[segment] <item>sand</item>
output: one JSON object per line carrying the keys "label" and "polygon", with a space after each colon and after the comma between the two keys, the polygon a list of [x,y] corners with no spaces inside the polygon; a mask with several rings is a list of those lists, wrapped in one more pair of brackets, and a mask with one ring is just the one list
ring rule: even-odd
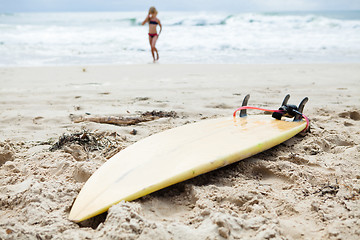
{"label": "sand", "polygon": [[[0,68],[0,239],[360,239],[360,64],[214,65],[173,65],[150,64],[139,65]],[[79,224],[67,220],[72,203],[86,180],[112,155],[139,140],[163,130],[206,119],[231,115],[247,93],[251,94],[249,105],[277,109],[286,93],[292,94],[289,103],[298,104],[305,95],[310,99],[304,111],[311,120],[311,132],[304,136],[295,137],[267,151],[242,161],[162,190],[132,202],[123,202],[111,207],[107,213]],[[137,117],[146,112],[154,110],[158,112],[177,112],[173,115],[128,126],[120,126],[90,122],[74,123],[74,119],[82,117]],[[48,149],[64,134],[70,135],[76,133],[100,137],[111,143],[107,148],[91,151],[74,142],[52,152]],[[249,111],[249,114],[263,114],[256,111]]]}

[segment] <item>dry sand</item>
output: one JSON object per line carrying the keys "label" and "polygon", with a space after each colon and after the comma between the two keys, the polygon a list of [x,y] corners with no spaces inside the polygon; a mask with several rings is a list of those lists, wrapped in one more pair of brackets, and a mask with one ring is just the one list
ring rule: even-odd
{"label": "dry sand", "polygon": [[[360,64],[264,65],[168,65],[151,64],[143,65],[10,68],[0,68],[0,239],[352,239],[360,239],[360,72]],[[109,212],[79,224],[66,220],[72,204],[83,185],[90,175],[114,153],[143,138],[163,130],[204,119],[231,115],[247,93],[251,94],[249,105],[271,108],[278,108],[286,93],[293,95],[289,102],[297,105],[305,95],[310,99],[304,110],[311,120],[312,131],[304,137],[295,137],[267,151],[240,162],[167,188],[132,202],[121,203],[110,208]],[[176,111],[177,117],[166,117],[130,126],[119,126],[89,122],[73,123],[77,117],[134,116],[153,110],[167,112]],[[50,146],[63,134],[72,134],[87,131],[109,140],[113,144],[104,149],[89,151],[75,142],[55,151],[49,151]],[[251,110],[248,114],[263,114]]]}

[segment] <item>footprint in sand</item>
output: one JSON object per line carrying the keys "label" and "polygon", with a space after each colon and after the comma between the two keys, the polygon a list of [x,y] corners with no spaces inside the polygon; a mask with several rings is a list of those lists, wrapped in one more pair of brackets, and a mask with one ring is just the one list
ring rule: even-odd
{"label": "footprint in sand", "polygon": [[85,182],[89,179],[92,174],[92,171],[85,165],[80,164],[79,166],[78,164],[73,172],[73,178],[78,182]]}
{"label": "footprint in sand", "polygon": [[13,148],[7,143],[1,143],[0,141],[0,166],[2,166],[5,162],[9,161],[13,161],[15,158],[15,152]]}
{"label": "footprint in sand", "polygon": [[260,165],[253,168],[252,173],[256,178],[259,178],[260,182],[264,184],[285,184],[292,183],[292,182],[287,176],[279,175],[273,172],[272,170]]}
{"label": "footprint in sand", "polygon": [[343,112],[339,114],[339,117],[344,118],[349,118],[353,120],[358,121],[360,120],[360,113],[357,111],[346,111],[348,112]]}

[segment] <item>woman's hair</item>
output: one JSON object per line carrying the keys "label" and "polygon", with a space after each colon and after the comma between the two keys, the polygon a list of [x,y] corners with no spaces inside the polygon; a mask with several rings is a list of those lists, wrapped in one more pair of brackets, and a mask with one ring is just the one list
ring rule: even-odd
{"label": "woman's hair", "polygon": [[153,14],[158,13],[155,7],[151,6],[153,7],[150,7],[149,12],[149,14]]}

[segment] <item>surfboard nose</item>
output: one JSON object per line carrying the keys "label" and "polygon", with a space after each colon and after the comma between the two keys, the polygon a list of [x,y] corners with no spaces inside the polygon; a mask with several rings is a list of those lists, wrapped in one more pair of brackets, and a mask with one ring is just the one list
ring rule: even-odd
{"label": "surfboard nose", "polygon": [[77,223],[85,220],[100,214],[107,211],[108,207],[103,208],[95,209],[88,205],[87,206],[80,208],[80,206],[73,206],[69,214],[68,218],[69,220]]}
{"label": "surfboard nose", "polygon": [[79,215],[75,210],[76,209],[72,208],[68,217],[69,220],[75,222],[81,222],[82,217],[80,216]]}

